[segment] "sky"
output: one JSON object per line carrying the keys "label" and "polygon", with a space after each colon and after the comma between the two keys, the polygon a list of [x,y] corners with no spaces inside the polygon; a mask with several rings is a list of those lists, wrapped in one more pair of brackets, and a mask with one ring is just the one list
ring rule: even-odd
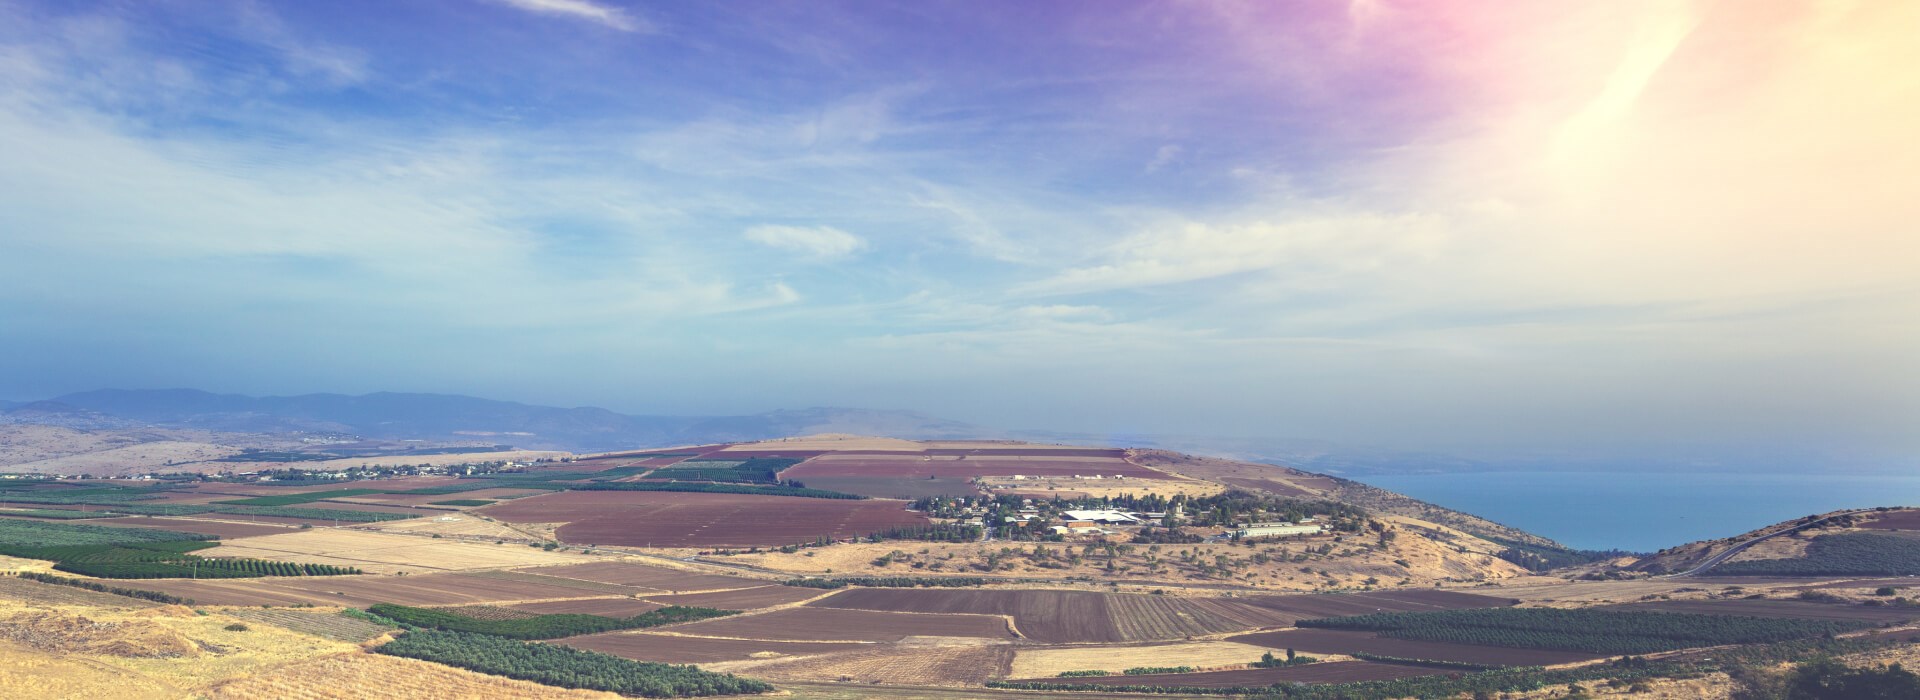
{"label": "sky", "polygon": [[1012,2],[618,2],[614,0],[0,1],[0,398],[30,399],[89,389],[190,387],[238,393],[429,391],[657,414],[733,414],[822,405],[909,409],[1001,428],[1308,438],[1392,448],[1776,462],[1830,470],[1920,465],[1920,41],[1920,3],[1821,1]]}

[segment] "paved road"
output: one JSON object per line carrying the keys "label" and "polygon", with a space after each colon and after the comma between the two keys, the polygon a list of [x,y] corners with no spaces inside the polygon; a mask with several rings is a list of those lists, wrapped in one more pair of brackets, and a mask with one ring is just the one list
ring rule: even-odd
{"label": "paved road", "polygon": [[1699,575],[1720,564],[1748,548],[1763,541],[1818,526],[1837,518],[1873,512],[1873,508],[1846,511],[1766,535],[1749,539],[1711,557],[1692,569],[1677,573],[1666,575],[1667,578],[1676,578]]}

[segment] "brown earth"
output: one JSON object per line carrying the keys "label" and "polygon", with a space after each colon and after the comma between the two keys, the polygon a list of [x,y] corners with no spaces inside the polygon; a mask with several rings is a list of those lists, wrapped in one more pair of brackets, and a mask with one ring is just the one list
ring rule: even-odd
{"label": "brown earth", "polygon": [[582,580],[642,589],[657,593],[697,592],[726,590],[764,586],[768,583],[763,580],[708,574],[620,561],[607,561],[566,566],[531,568],[521,572],[547,576]]}
{"label": "brown earth", "polygon": [[581,544],[650,547],[732,547],[777,546],[810,542],[819,537],[848,538],[901,526],[925,525],[925,517],[905,510],[906,502],[886,500],[851,500],[729,494],[601,491],[567,491],[497,504],[473,511],[510,523],[566,523],[556,531],[562,541]]}
{"label": "brown earth", "polygon": [[777,656],[801,656],[869,648],[871,644],[852,642],[834,643],[723,639],[626,632],[614,632],[566,638],[555,643],[635,660],[665,663],[705,663]]}
{"label": "brown earth", "polygon": [[944,615],[801,607],[759,614],[722,618],[675,626],[671,630],[677,634],[712,637],[788,641],[838,641],[895,642],[912,636],[965,637],[1008,640],[1016,639],[1004,618],[987,615]]}

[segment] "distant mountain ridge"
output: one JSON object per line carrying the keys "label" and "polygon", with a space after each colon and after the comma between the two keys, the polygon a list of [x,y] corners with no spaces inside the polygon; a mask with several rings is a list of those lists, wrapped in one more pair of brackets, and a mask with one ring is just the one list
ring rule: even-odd
{"label": "distant mountain ridge", "polygon": [[383,392],[356,396],[334,394],[264,397],[214,393],[190,389],[144,390],[105,389],[65,395],[48,400],[0,407],[0,423],[31,423],[82,429],[114,429],[146,426],[245,433],[342,433],[377,439],[495,441],[529,449],[558,449],[580,452],[766,439],[816,432],[851,432],[920,439],[979,437],[991,430],[911,412],[823,407],[740,416],[634,416],[594,407],[560,408],[455,395]]}

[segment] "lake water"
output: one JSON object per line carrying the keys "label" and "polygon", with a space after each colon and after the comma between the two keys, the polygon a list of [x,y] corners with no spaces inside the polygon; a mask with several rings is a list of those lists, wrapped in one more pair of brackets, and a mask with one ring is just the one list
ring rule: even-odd
{"label": "lake water", "polygon": [[1692,541],[1732,536],[1776,522],[1846,508],[1920,504],[1920,476],[1828,476],[1793,474],[1592,473],[1501,472],[1380,476],[1362,477],[1362,482],[1542,535],[1576,548],[1652,551]]}

